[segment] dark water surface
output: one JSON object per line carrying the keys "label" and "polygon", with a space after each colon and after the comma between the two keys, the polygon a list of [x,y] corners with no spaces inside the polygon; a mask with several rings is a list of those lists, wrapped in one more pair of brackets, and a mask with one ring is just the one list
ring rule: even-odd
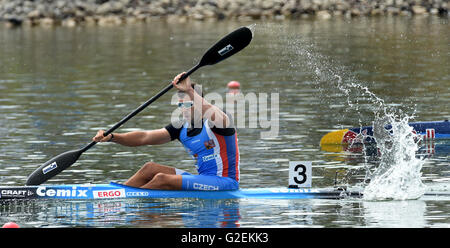
{"label": "dark water surface", "polygon": [[[279,131],[277,136],[261,138],[261,133],[270,130],[259,123],[256,128],[238,128],[241,159],[241,187],[287,186],[288,161],[313,161],[313,187],[333,186],[337,172],[340,181],[354,185],[363,181],[365,166],[377,163],[377,159],[357,153],[322,151],[319,145],[320,138],[329,131],[360,125],[370,125],[374,118],[371,98],[351,89],[346,95],[338,85],[358,84],[367,88],[388,105],[415,117],[414,121],[436,121],[450,118],[450,38],[448,19],[433,17],[385,17],[317,21],[307,20],[278,23],[256,23],[254,38],[250,46],[228,60],[216,65],[203,68],[192,75],[192,79],[203,86],[203,90],[225,96],[227,83],[233,79],[241,82],[243,93],[268,94],[270,103],[271,93],[279,93]],[[157,21],[151,23],[112,27],[75,27],[0,29],[0,185],[23,185],[31,172],[48,159],[60,153],[87,145],[98,129],[106,129],[166,86],[175,75],[192,67],[215,41],[237,27],[254,23],[227,22],[170,24]],[[449,198],[424,198],[419,200],[371,202],[360,200],[272,200],[268,201],[240,200],[209,201],[205,200],[169,200],[72,202],[48,201],[1,204],[0,209],[0,222],[14,221],[25,227],[121,226],[140,227],[254,227],[450,227]],[[99,144],[82,155],[78,162],[49,182],[56,184],[121,181],[129,177],[148,160],[195,172],[193,163],[178,141],[161,146],[133,148],[110,144]],[[419,152],[428,157],[422,169],[422,180],[428,187],[439,190],[449,190],[450,172],[450,144],[445,142],[433,144],[435,149],[424,148]],[[174,108],[171,93],[164,96],[122,127],[118,132],[161,128],[168,124]]]}

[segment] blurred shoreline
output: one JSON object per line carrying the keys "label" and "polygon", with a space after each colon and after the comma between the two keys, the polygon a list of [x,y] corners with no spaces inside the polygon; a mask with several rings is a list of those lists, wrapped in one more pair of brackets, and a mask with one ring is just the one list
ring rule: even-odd
{"label": "blurred shoreline", "polygon": [[331,19],[336,17],[353,18],[361,16],[412,16],[417,15],[424,16],[433,15],[445,17],[449,17],[447,0],[315,0],[24,0],[0,0],[0,20],[6,27],[31,26],[66,26],[71,27],[81,25],[97,25],[101,26],[114,25],[121,25],[129,23],[150,22],[156,19],[163,19],[169,22],[182,23],[189,21],[201,21],[240,20],[244,21],[259,20],[274,20],[281,21],[291,19],[306,19],[310,18],[325,19]]}

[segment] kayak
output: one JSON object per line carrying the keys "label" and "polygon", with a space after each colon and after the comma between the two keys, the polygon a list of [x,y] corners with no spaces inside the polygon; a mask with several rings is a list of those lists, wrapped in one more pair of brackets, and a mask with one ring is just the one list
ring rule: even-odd
{"label": "kayak", "polygon": [[219,191],[207,191],[159,190],[136,188],[113,182],[106,184],[85,184],[63,185],[20,186],[0,186],[0,201],[5,200],[50,199],[73,200],[87,200],[141,198],[147,199],[154,198],[187,198],[210,199],[237,199],[241,198],[264,199],[339,199],[345,197],[359,197],[363,196],[359,192],[346,190],[345,188],[281,188],[252,188],[235,190]]}
{"label": "kayak", "polygon": [[[333,131],[328,133],[321,138],[320,145],[346,144],[365,143],[375,143],[375,139],[373,137],[373,126],[366,126],[364,127],[358,127]],[[409,123],[410,126],[413,127],[415,133],[419,135],[423,140],[433,140],[450,139],[450,122],[447,120],[443,121],[427,122],[421,122]],[[391,129],[390,124],[385,127],[387,129]],[[363,134],[363,139],[360,138],[360,134]]]}
{"label": "kayak", "polygon": [[[24,186],[0,186],[0,202],[8,201],[27,200],[48,200],[52,199],[61,200],[104,200],[127,199],[159,199],[180,198],[203,199],[211,199],[215,200],[226,199],[263,199],[267,200],[274,199],[332,199],[336,200],[354,198],[363,198],[363,189],[359,188],[351,189],[343,186],[328,188],[294,188],[282,187],[260,188],[251,188],[235,190],[219,191],[207,191],[159,190],[136,188],[113,182],[107,184],[80,184],[58,185]],[[442,196],[449,197],[450,193],[445,191],[431,191],[425,193],[425,196]]]}

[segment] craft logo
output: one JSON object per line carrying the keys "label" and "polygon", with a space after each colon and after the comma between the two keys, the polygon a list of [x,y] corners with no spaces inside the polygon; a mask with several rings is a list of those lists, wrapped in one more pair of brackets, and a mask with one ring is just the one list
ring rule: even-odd
{"label": "craft logo", "polygon": [[231,46],[230,44],[218,51],[218,52],[221,56],[223,56],[229,52],[234,49],[233,46]]}
{"label": "craft logo", "polygon": [[45,174],[57,168],[57,164],[58,163],[55,162],[51,163],[51,164],[47,166],[42,169],[43,174]]}
{"label": "craft logo", "polygon": [[25,198],[34,195],[34,192],[30,190],[22,189],[17,189],[11,188],[13,189],[2,189],[0,192],[0,198]]}

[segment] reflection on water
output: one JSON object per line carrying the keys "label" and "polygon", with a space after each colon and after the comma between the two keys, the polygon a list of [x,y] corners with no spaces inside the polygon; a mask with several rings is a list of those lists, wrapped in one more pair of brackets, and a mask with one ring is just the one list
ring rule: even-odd
{"label": "reflection on water", "polygon": [[43,201],[3,202],[0,206],[0,222],[6,222],[14,218],[17,223],[23,223],[20,227],[135,227],[156,228],[160,227],[215,228],[260,227],[361,227],[407,227],[411,228],[434,227],[450,227],[449,222],[450,218],[449,211],[448,198],[440,199],[426,199],[420,200],[398,201],[382,201],[344,200],[340,201],[326,200],[273,200],[269,201],[257,200],[195,200],[191,199],[173,200],[140,200],[86,201]]}
{"label": "reflection on water", "polygon": [[[368,124],[373,120],[372,104],[364,94],[345,97],[333,86],[337,79],[333,74],[318,81],[308,63],[315,63],[319,69],[328,64],[337,70],[342,80],[356,78],[390,106],[395,106],[416,116],[415,122],[449,119],[450,80],[448,72],[448,39],[442,38],[448,28],[448,20],[440,18],[383,17],[317,21],[303,20],[280,23],[256,23],[254,40],[248,48],[221,64],[203,68],[191,76],[193,80],[202,85],[205,91],[225,95],[228,81],[239,80],[243,93],[280,93],[279,136],[260,140],[260,133],[266,129],[242,128],[238,130],[240,147],[242,187],[277,187],[287,185],[288,161],[313,161],[313,187],[332,186],[337,172],[339,181],[345,176],[352,185],[364,181],[365,169],[378,163],[377,158],[358,151],[321,151],[319,145],[320,137],[332,130]],[[86,145],[98,129],[106,129],[167,85],[174,75],[193,66],[204,51],[220,37],[240,26],[253,23],[233,22],[169,24],[156,21],[150,24],[140,24],[117,27],[36,28],[0,29],[0,185],[21,185],[35,168],[53,156]],[[265,225],[342,227],[349,226],[372,226],[372,221],[382,223],[378,214],[369,214],[371,221],[366,221],[363,203],[350,201],[274,201],[273,204],[238,200],[238,214],[233,210],[234,202],[218,206],[219,215],[216,219],[202,211],[204,203],[187,201],[181,203],[149,202],[119,203],[118,211],[104,212],[92,202],[92,209],[84,203],[70,203],[78,206],[66,211],[71,218],[53,211],[66,203],[45,202],[2,211],[2,219],[29,220],[28,226],[87,225],[135,226],[150,221],[143,226],[196,226],[204,214],[214,221],[203,225],[220,226],[222,222],[248,227]],[[195,171],[192,161],[178,143],[172,142],[163,146],[130,148],[109,144],[99,144],[84,154],[76,164],[53,179],[49,183],[102,183],[127,179],[145,162],[152,161],[175,166],[190,172]],[[164,96],[122,127],[119,131],[160,128],[168,124],[173,110],[170,93]],[[447,146],[434,145],[422,169],[423,182],[444,188],[449,183]],[[438,201],[424,201],[427,207],[422,210],[425,227],[448,223],[448,207]],[[299,53],[302,49],[319,55],[313,60]],[[430,209],[442,212],[443,218],[434,216]],[[137,218],[132,222],[123,221],[124,217]],[[108,203],[102,201],[104,211],[108,210]],[[227,221],[227,215],[241,217]],[[427,152],[428,145],[418,152]],[[71,222],[78,215],[82,219]],[[125,209],[126,204],[136,205]]]}
{"label": "reflection on water", "polygon": [[426,206],[426,202],[422,201],[409,201],[373,202],[367,201],[363,203],[365,214],[364,216],[367,222],[372,223],[376,226],[388,228],[401,227],[420,228],[426,226],[426,220],[424,217]]}
{"label": "reflection on water", "polygon": [[48,201],[6,202],[1,204],[1,220],[11,218],[14,214],[18,212],[27,214],[20,216],[15,216],[22,222],[26,222],[29,226],[26,225],[22,227],[50,227],[65,226],[106,227],[116,227],[120,226],[139,227],[178,227],[182,222],[182,226],[194,228],[199,227],[214,228],[223,227],[239,227],[240,214],[239,213],[239,201],[235,200],[194,200],[176,201],[171,199],[160,201],[141,201],[131,200],[119,201],[115,200],[111,201]]}

